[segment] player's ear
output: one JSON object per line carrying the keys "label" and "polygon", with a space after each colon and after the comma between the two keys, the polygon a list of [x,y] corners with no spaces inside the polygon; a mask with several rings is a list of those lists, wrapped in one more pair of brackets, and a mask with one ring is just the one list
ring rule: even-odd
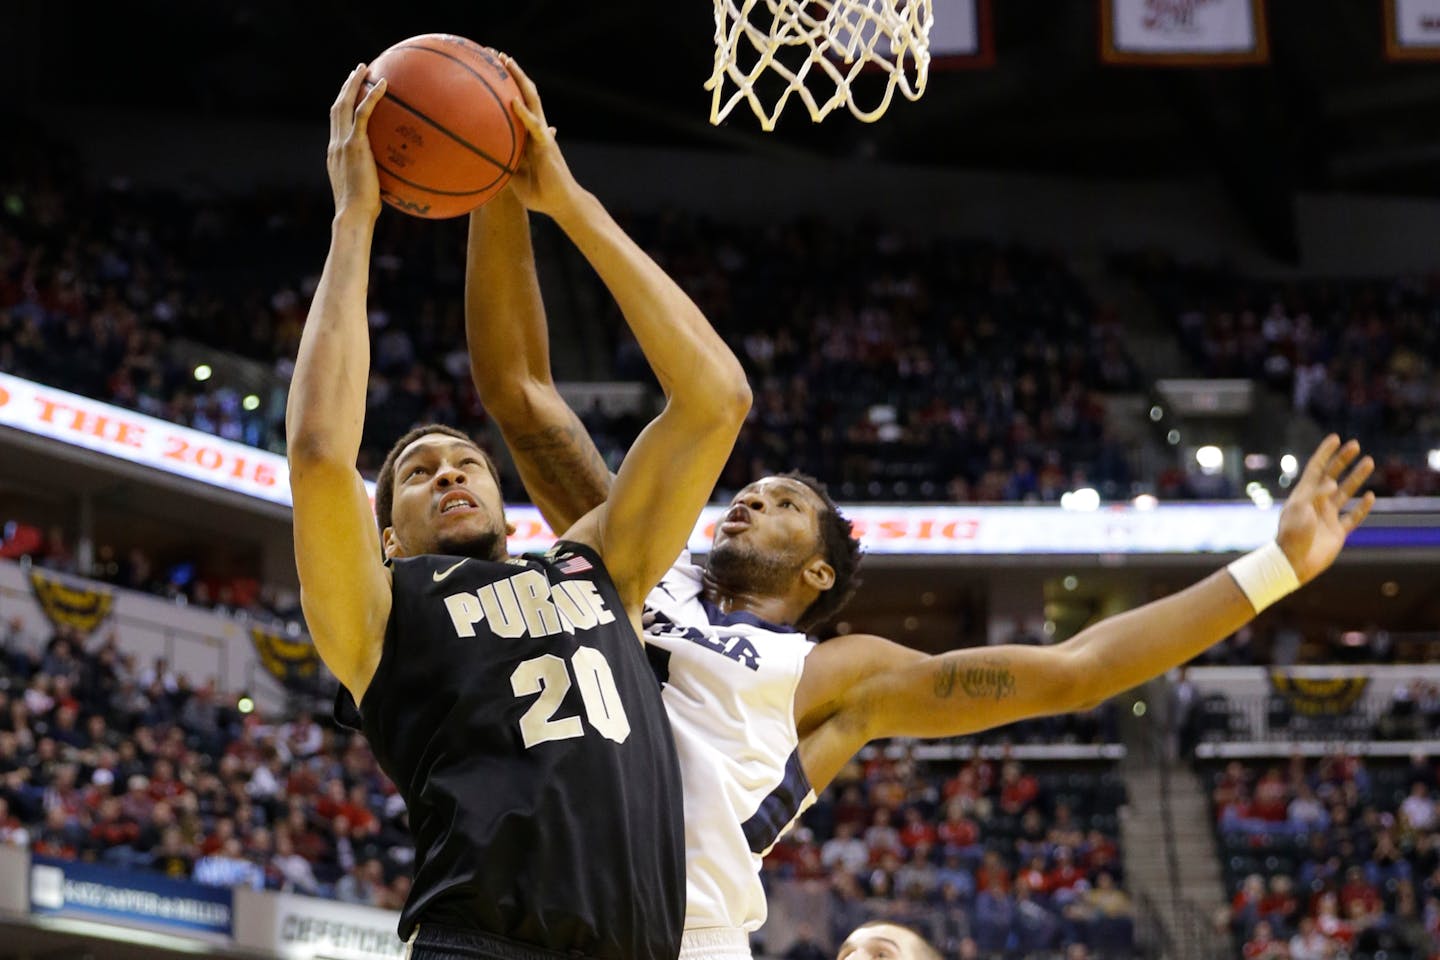
{"label": "player's ear", "polygon": [[505,524],[506,534],[507,538],[514,536],[518,529],[516,524],[514,521],[507,518]]}
{"label": "player's ear", "polygon": [[395,559],[405,555],[401,544],[393,526],[388,526],[381,533],[382,550],[386,559]]}
{"label": "player's ear", "polygon": [[811,559],[802,570],[802,579],[806,585],[820,592],[826,591],[833,587],[836,579],[834,568],[820,556]]}

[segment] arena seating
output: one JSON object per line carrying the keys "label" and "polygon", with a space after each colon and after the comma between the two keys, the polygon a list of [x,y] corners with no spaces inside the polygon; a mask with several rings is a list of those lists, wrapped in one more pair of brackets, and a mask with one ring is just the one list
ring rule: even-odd
{"label": "arena seating", "polygon": [[[86,647],[83,637],[64,629],[47,638],[24,635],[11,623],[0,625],[0,842],[23,844],[44,855],[91,860],[219,884],[294,891],[398,909],[405,895],[411,857],[403,804],[360,737],[335,727],[322,712],[270,716],[238,713],[234,698],[171,672],[164,663],[141,665],[124,648],[122,627]],[[967,870],[986,845],[997,845],[1015,869],[1063,844],[1097,873],[1102,866],[1119,880],[1114,809],[1124,792],[1112,768],[1041,767],[1008,804],[995,764],[973,766],[970,773],[921,773],[911,766],[873,761],[841,781],[808,817],[802,840],[780,845],[766,874],[776,881],[835,831],[835,824],[876,808],[921,810],[929,831],[943,836],[942,806],[959,793],[980,833],[952,851]],[[1108,708],[1070,724],[1010,728],[994,735],[1019,742],[1041,736],[1086,743],[1114,736]],[[1062,903],[1037,880],[1035,901],[1053,907],[1054,936],[1081,937],[1095,926],[1087,902]],[[927,872],[911,854],[918,834],[909,829],[900,865],[936,877],[950,852],[932,841],[933,862]],[[1051,837],[1037,815],[1063,807],[1073,827]],[[844,799],[852,789],[870,793],[860,810]],[[926,896],[939,896],[939,884],[929,883]],[[1065,887],[1083,893],[1074,876]]]}
{"label": "arena seating", "polygon": [[1428,453],[1440,429],[1440,328],[1434,321],[1440,294],[1433,278],[1322,279],[1290,282],[1246,278],[1226,268],[1183,265],[1165,256],[1119,257],[1115,264],[1147,290],[1163,317],[1172,323],[1183,347],[1207,376],[1252,378],[1285,395],[1298,415],[1310,415],[1321,428],[1363,438],[1379,464],[1370,484],[1379,495],[1429,496],[1440,492],[1440,473],[1427,466]]}
{"label": "arena seating", "polygon": [[1362,958],[1427,959],[1440,941],[1440,782],[1433,756],[1417,756],[1409,762],[1370,760],[1338,753],[1313,762],[1297,757],[1287,762],[1206,764],[1199,770],[1211,787],[1217,837],[1226,883],[1233,897],[1227,918],[1237,947],[1246,957],[1289,956],[1293,960],[1340,955]]}
{"label": "arena seating", "polygon": [[801,825],[772,850],[765,863],[764,879],[773,890],[789,885],[818,885],[829,889],[826,919],[809,918],[818,938],[831,952],[853,927],[868,920],[886,919],[916,927],[948,957],[1048,956],[1082,943],[1093,956],[1129,957],[1133,951],[1134,907],[1124,888],[1116,812],[1127,796],[1116,765],[1090,762],[918,762],[906,754],[893,761],[878,755],[849,766],[804,817]]}
{"label": "arena seating", "polygon": [[[626,225],[693,296],[742,357],[756,386],[757,403],[722,485],[734,489],[760,473],[799,467],[827,480],[848,500],[1056,500],[1067,489],[1092,484],[1108,495],[1127,496],[1134,478],[1124,451],[1104,434],[1102,391],[1133,388],[1138,381],[1117,329],[1058,259],[1040,253],[944,239],[922,241],[873,228],[799,222],[763,231],[674,216],[636,219]],[[288,373],[323,254],[324,196],[283,195],[208,200],[107,190],[99,196],[29,183],[30,206],[0,216],[0,369],[254,445],[283,450],[280,394],[258,396],[251,411],[234,385],[197,382],[171,347],[182,339],[249,358]],[[390,441],[416,422],[484,424],[468,374],[461,311],[464,232],[452,225],[385,217],[377,236],[371,309],[373,361],[362,468],[374,470]],[[642,425],[634,416],[581,411],[614,464]],[[648,371],[616,314],[599,324],[615,341],[614,379],[648,379]],[[507,496],[524,496],[511,477]]]}

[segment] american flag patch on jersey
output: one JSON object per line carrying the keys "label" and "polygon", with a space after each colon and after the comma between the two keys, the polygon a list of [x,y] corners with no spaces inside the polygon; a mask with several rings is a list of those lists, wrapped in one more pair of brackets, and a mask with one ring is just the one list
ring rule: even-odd
{"label": "american flag patch on jersey", "polygon": [[593,565],[583,556],[576,555],[556,565],[556,569],[560,572],[567,575],[571,575],[594,569]]}

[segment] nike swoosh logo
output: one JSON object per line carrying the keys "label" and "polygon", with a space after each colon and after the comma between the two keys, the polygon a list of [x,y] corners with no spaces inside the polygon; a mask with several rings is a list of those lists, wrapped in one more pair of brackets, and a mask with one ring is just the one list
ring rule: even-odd
{"label": "nike swoosh logo", "polygon": [[450,574],[460,566],[464,564],[467,560],[463,559],[444,571],[433,572],[432,576],[434,582],[440,582],[447,578]]}

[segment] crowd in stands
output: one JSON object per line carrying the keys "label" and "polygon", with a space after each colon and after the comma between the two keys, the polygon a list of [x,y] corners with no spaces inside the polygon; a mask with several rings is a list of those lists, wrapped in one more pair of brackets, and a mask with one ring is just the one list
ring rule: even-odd
{"label": "crowd in stands", "polygon": [[1428,467],[1427,455],[1440,431],[1440,277],[1282,282],[1244,278],[1227,269],[1181,265],[1162,257],[1146,256],[1121,262],[1150,291],[1159,309],[1175,324],[1181,343],[1206,376],[1252,378],[1287,394],[1296,414],[1308,414],[1323,429],[1363,438],[1377,457],[1377,469],[1369,485],[1380,495],[1440,495],[1440,473]]}
{"label": "crowd in stands", "polygon": [[[25,845],[38,855],[85,860],[219,885],[290,891],[397,909],[406,894],[411,857],[403,803],[361,738],[303,712],[280,717],[238,712],[234,700],[174,672],[163,659],[141,667],[111,633],[89,638],[63,628],[47,639],[25,635],[18,620],[0,626],[0,842]],[[844,773],[766,864],[766,881],[834,876],[836,927],[860,917],[885,915],[929,924],[953,954],[969,937],[984,955],[1010,943],[1115,945],[1129,938],[1128,901],[1121,891],[1114,811],[1124,792],[1114,771],[1062,766],[1032,772],[1013,762],[976,761],[942,775],[909,760],[872,759]]]}
{"label": "crowd in stands", "polygon": [[42,644],[12,623],[0,627],[0,842],[27,845],[35,854],[154,871],[207,884],[291,891],[398,909],[408,890],[411,848],[402,803],[364,742],[302,713],[283,718],[242,713],[210,686],[194,686],[160,660],[141,668],[110,634],[86,648],[83,637],[62,630]]}
{"label": "crowd in stands", "polygon": [[[1127,495],[1132,478],[1125,452],[1105,436],[1103,391],[1134,388],[1137,380],[1117,323],[1094,305],[1082,283],[1055,257],[1021,249],[935,238],[920,239],[872,222],[848,226],[815,220],[758,228],[727,225],[673,212],[630,220],[627,227],[691,295],[745,362],[755,393],[754,412],[742,434],[725,483],[738,486],[752,477],[795,467],[828,480],[844,498],[1056,502],[1065,491],[1090,484],[1110,495]],[[644,362],[633,342],[621,335],[615,369],[622,378],[642,376]],[[604,328],[622,330],[617,318]]]}
{"label": "crowd in stands", "polygon": [[1135,907],[1124,886],[1115,810],[1124,800],[1124,785],[1113,767],[1074,763],[1022,764],[1015,760],[952,762],[930,766],[907,755],[892,760],[878,753],[850,765],[765,860],[763,877],[772,892],[787,885],[828,889],[828,913],[808,918],[808,934],[831,954],[852,928],[871,920],[898,922],[915,928],[947,958],[1038,956],[1132,956]]}
{"label": "crowd in stands", "polygon": [[1235,761],[1208,771],[1225,875],[1234,895],[1224,918],[1246,960],[1319,960],[1344,956],[1424,960],[1440,955],[1440,768],[1433,756],[1417,755],[1407,763],[1371,767],[1362,757],[1338,754],[1310,762],[1301,757],[1271,765]]}
{"label": "crowd in stands", "polygon": [[[798,468],[824,478],[849,500],[1053,500],[1082,484],[1126,497],[1134,481],[1126,452],[1105,435],[1103,390],[1132,388],[1137,380],[1118,329],[1056,257],[940,238],[923,240],[876,227],[797,222],[760,231],[671,214],[630,220],[627,227],[697,301],[745,363],[756,389],[756,404],[722,485],[734,490],[760,473]],[[196,380],[174,345],[188,340],[251,359],[287,380],[322,259],[329,216],[324,197],[276,194],[232,199],[141,193],[113,184],[96,193],[78,189],[78,170],[0,184],[10,201],[0,208],[0,369],[253,445],[283,450],[282,389],[259,393],[248,410],[239,387]],[[461,315],[465,233],[460,227],[387,214],[381,219],[375,246],[371,303],[372,365],[361,470],[376,469],[389,442],[415,422],[432,421],[478,429],[486,422],[470,382]],[[615,379],[650,379],[643,360],[612,306],[608,316],[582,318],[613,336]],[[609,416],[597,410],[581,411],[613,466],[644,421],[635,415]]]}

